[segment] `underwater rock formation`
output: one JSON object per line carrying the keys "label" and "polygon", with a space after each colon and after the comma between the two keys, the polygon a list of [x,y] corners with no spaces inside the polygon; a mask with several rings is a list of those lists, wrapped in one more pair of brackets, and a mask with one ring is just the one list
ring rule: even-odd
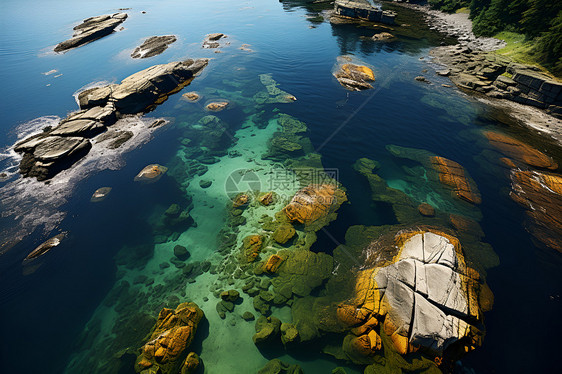
{"label": "underwater rock formation", "polygon": [[296,101],[296,97],[278,88],[279,84],[273,79],[271,74],[260,74],[259,77],[260,81],[265,87],[267,91],[261,91],[255,94],[253,98],[256,104],[260,105],[265,104],[284,103],[288,103]]}
{"label": "underwater rock formation", "polygon": [[[492,146],[510,158],[534,167],[556,170],[558,167],[557,163],[550,157],[528,145],[509,136],[497,132],[487,131],[484,134]],[[503,162],[508,166],[512,165],[515,166],[511,160],[507,159]]]}
{"label": "underwater rock formation", "polygon": [[435,156],[431,158],[431,163],[436,171],[437,170],[439,174],[439,179],[443,184],[452,188],[457,197],[473,204],[481,204],[481,197],[479,192],[476,187],[475,183],[467,177],[463,167],[459,164],[451,160],[445,158],[443,157]]}
{"label": "underwater rock formation", "polygon": [[288,242],[289,240],[295,236],[296,232],[294,227],[289,223],[282,223],[282,224],[278,226],[276,230],[273,232],[272,237],[276,242],[280,244],[284,244]]}
{"label": "underwater rock formation", "polygon": [[273,359],[266,364],[262,369],[258,371],[258,374],[303,374],[303,372],[299,365],[296,364],[292,365],[285,363],[278,359]]}
{"label": "underwater rock formation", "polygon": [[312,290],[320,286],[330,277],[334,264],[332,257],[324,253],[315,253],[308,250],[283,250],[276,253],[283,261],[276,271],[276,275],[271,281],[277,293],[288,295],[294,294],[303,297],[309,295]]}
{"label": "underwater rock formation", "polygon": [[198,361],[197,357],[188,353],[187,349],[193,340],[199,323],[204,317],[203,311],[194,303],[182,303],[174,310],[165,308],[160,311],[157,322],[148,338],[148,342],[142,347],[142,352],[137,359],[135,365],[135,369],[137,373],[143,372],[149,368],[152,372],[160,372],[163,374],[170,374],[179,372],[182,365],[186,367],[187,373],[192,372]]}
{"label": "underwater rock formation", "polygon": [[512,199],[521,205],[527,210],[527,214],[530,219],[528,230],[535,238],[547,246],[556,250],[562,253],[562,176],[555,174],[549,174],[536,171],[528,171],[514,170],[511,175],[512,183],[512,191],[510,195]]}
{"label": "underwater rock formation", "polygon": [[259,346],[267,345],[276,342],[280,333],[281,322],[278,318],[274,317],[269,317],[261,316],[256,320],[255,327],[256,334],[252,337],[254,343]]}
{"label": "underwater rock formation", "polygon": [[124,13],[116,13],[112,15],[104,15],[87,18],[80,24],[73,28],[74,34],[72,38],[58,44],[54,49],[55,52],[62,52],[91,42],[113,33],[116,27],[126,20],[128,14]]}
{"label": "underwater rock formation", "polygon": [[[391,243],[372,243],[370,257],[379,265],[359,271],[356,281],[354,298],[338,306],[338,318],[353,330],[342,346],[348,357],[357,362],[365,362],[360,358],[372,356],[384,346],[385,350],[391,348],[384,344],[388,337],[393,350],[403,355],[420,350],[427,354],[439,357],[450,347],[462,352],[474,349],[480,345],[484,334],[482,312],[491,307],[489,293],[481,291],[484,287],[478,273],[466,265],[460,242],[454,237],[433,229],[425,229],[420,231],[399,231]],[[381,264],[381,256],[388,259]],[[383,248],[385,244],[393,246],[387,249]]]}
{"label": "underwater rock formation", "polygon": [[387,150],[396,157],[410,159],[421,163],[426,169],[428,178],[439,181],[444,186],[452,190],[454,196],[464,201],[474,204],[481,204],[481,196],[475,183],[462,166],[455,162],[446,158],[435,155],[430,152],[420,149],[409,148],[392,145],[386,145]]}
{"label": "underwater rock formation", "polygon": [[338,70],[334,72],[334,75],[342,86],[351,91],[359,91],[372,88],[374,87],[368,82],[375,82],[375,77],[373,72],[368,66],[358,65],[351,63],[345,63],[340,66]]}
{"label": "underwater rock formation", "polygon": [[170,44],[174,43],[178,39],[173,35],[166,35],[162,36],[153,36],[147,39],[138,47],[132,52],[131,57],[134,58],[147,58],[152,57],[158,55],[162,53],[167,49]]}
{"label": "underwater rock formation", "polygon": [[243,241],[243,245],[242,250],[244,257],[247,262],[253,262],[258,256],[263,243],[262,237],[259,235],[252,235],[244,238]]}

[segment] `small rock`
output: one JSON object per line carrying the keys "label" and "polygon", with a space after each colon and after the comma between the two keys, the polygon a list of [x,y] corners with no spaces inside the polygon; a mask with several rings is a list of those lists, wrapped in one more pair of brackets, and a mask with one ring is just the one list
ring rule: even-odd
{"label": "small rock", "polygon": [[418,206],[418,210],[421,215],[428,217],[433,217],[435,214],[435,210],[433,206],[429,204],[425,203],[423,203]]}
{"label": "small rock", "polygon": [[183,261],[190,257],[190,254],[186,247],[180,245],[176,245],[174,248],[174,255],[179,259]]}
{"label": "small rock", "polygon": [[208,180],[201,180],[199,183],[200,187],[204,189],[205,189],[211,186],[212,185],[212,181]]}
{"label": "small rock", "polygon": [[242,318],[246,321],[252,321],[256,318],[255,317],[251,312],[247,311],[244,314],[243,312]]}

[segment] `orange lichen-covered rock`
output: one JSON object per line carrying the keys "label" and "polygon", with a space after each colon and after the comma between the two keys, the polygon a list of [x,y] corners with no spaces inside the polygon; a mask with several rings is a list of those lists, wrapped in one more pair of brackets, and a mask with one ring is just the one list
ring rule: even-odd
{"label": "orange lichen-covered rock", "polygon": [[306,224],[309,224],[328,214],[329,209],[335,201],[337,186],[330,184],[324,184],[316,185],[312,184],[299,190],[292,199],[291,201],[283,210],[290,221],[294,222],[295,221]]}
{"label": "orange lichen-covered rock", "polygon": [[277,255],[271,255],[266,262],[263,267],[264,271],[268,273],[274,273],[276,272],[283,261],[283,258]]}
{"label": "orange lichen-covered rock", "polygon": [[174,310],[166,308],[162,309],[147,342],[143,347],[135,365],[136,372],[140,372],[149,368],[155,367],[164,374],[175,373],[179,371],[187,352],[186,350],[193,340],[198,324],[204,316],[203,311],[194,303],[182,303]]}
{"label": "orange lichen-covered rock", "polygon": [[512,174],[513,188],[511,194],[511,198],[527,209],[527,215],[531,218],[531,223],[528,228],[531,234],[538,240],[547,246],[562,252],[562,175],[549,174],[533,171],[514,171]]}
{"label": "orange lichen-covered rock", "polygon": [[[373,72],[369,67],[348,62],[341,64],[333,74],[337,79],[340,84],[348,90],[357,91],[368,89],[374,87],[369,83],[375,81],[375,76]],[[340,57],[338,59],[340,63],[344,61],[349,61],[349,59]]]}
{"label": "orange lichen-covered rock", "polygon": [[431,159],[431,163],[433,167],[438,173],[440,182],[452,188],[454,191],[457,197],[474,204],[481,204],[481,196],[475,184],[466,174],[464,169],[460,164],[440,156],[433,156]]}
{"label": "orange lichen-covered rock", "polygon": [[[390,348],[403,355],[414,352],[423,347],[425,351],[440,355],[454,342],[480,342],[482,333],[472,324],[482,322],[482,311],[479,302],[483,298],[479,295],[482,287],[478,273],[466,265],[460,243],[455,237],[433,229],[398,232],[393,239],[397,253],[388,264],[359,271],[356,278],[354,297],[344,304],[339,305],[337,311],[338,319],[346,325],[354,328],[350,331],[358,337],[346,338],[342,348],[349,358],[358,363],[363,362],[359,355],[369,356],[382,347],[381,333],[390,338]],[[382,246],[371,245],[372,250],[386,251]]]}
{"label": "orange lichen-covered rock", "polygon": [[525,143],[503,134],[491,131],[484,132],[491,145],[510,158],[523,162],[528,165],[547,169],[556,170],[558,167],[557,163],[551,158],[543,153]]}
{"label": "orange lichen-covered rock", "polygon": [[261,235],[251,235],[243,238],[243,252],[245,257],[248,262],[253,262],[258,256],[262,246],[263,242]]}
{"label": "orange lichen-covered rock", "polygon": [[341,70],[347,74],[352,76],[353,75],[357,74],[361,75],[363,79],[373,81],[376,79],[372,70],[366,66],[351,64],[349,63],[347,64],[342,65]]}

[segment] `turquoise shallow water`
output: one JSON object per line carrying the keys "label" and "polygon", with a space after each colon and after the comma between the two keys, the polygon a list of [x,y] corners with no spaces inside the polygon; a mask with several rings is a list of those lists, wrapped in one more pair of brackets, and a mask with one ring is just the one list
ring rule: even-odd
{"label": "turquoise shallow water", "polygon": [[[350,201],[312,247],[314,251],[332,253],[351,225],[396,224],[390,207],[372,203],[369,185],[350,165],[363,156],[380,162],[377,172],[390,185],[418,202],[427,201],[445,212],[463,214],[480,221],[486,240],[499,258],[499,265],[487,269],[486,279],[496,298],[493,310],[485,314],[486,336],[481,347],[462,358],[462,366],[478,373],[552,372],[556,362],[557,335],[560,331],[561,256],[556,251],[537,245],[525,230],[523,210],[509,198],[510,180],[482,153],[491,152],[480,130],[497,128],[523,138],[561,161],[559,151],[536,137],[502,123],[487,108],[453,88],[441,87],[449,80],[435,76],[426,54],[444,38],[427,31],[418,17],[402,11],[403,23],[409,23],[394,43],[378,44],[362,39],[375,31],[350,25],[332,25],[317,16],[321,6],[305,7],[304,2],[250,1],[93,1],[78,4],[68,1],[7,1],[1,3],[1,57],[0,147],[6,156],[0,163],[11,172],[16,161],[6,151],[21,134],[39,130],[51,116],[63,117],[77,108],[73,93],[94,82],[114,82],[152,65],[193,57],[213,58],[202,75],[181,92],[196,91],[204,96],[199,103],[188,103],[175,94],[146,117],[166,117],[169,125],[143,137],[127,153],[94,158],[94,165],[49,186],[18,181],[17,176],[2,185],[1,241],[24,234],[22,241],[0,256],[0,365],[2,372],[32,373],[98,372],[90,363],[107,361],[109,349],[122,337],[111,330],[131,319],[131,326],[148,326],[133,318],[127,303],[155,316],[161,308],[187,299],[195,301],[208,315],[193,344],[208,373],[254,373],[273,357],[301,365],[306,373],[328,373],[337,366],[344,366],[349,374],[362,372],[362,367],[338,361],[310,346],[298,351],[259,351],[252,342],[253,324],[229,317],[224,321],[218,318],[211,288],[217,277],[209,273],[197,276],[192,284],[177,276],[175,265],[162,269],[176,243],[187,246],[192,254],[189,262],[206,261],[219,265],[227,255],[217,252],[219,232],[227,222],[226,178],[236,169],[253,169],[263,184],[278,163],[261,158],[278,126],[272,116],[279,111],[306,123],[312,149],[321,154],[324,167],[336,170]],[[467,208],[428,183],[417,162],[392,156],[385,146],[390,144],[426,150],[462,164],[479,187],[483,202],[478,209]],[[186,141],[199,142],[196,124],[207,112],[202,108],[210,99],[229,99],[231,108],[216,114],[228,127],[223,143],[216,146],[218,162],[209,165],[206,174],[185,173],[193,157]],[[123,31],[61,55],[50,52],[55,44],[69,37],[72,26],[85,18],[130,7]],[[373,90],[353,94],[342,88],[331,74],[339,55],[350,55],[372,68],[377,78]],[[152,247],[159,218],[172,203],[189,210],[198,226],[178,229],[180,236],[143,254],[143,248]],[[176,34],[179,40],[160,56],[141,60],[130,59],[130,53],[146,36]],[[252,96],[265,89],[258,77],[269,73],[282,90],[298,98],[296,102],[258,105]],[[40,242],[62,230],[70,232],[66,241],[29,267],[21,262]],[[138,171],[151,162],[169,166],[171,171],[156,184],[140,185],[132,181]],[[200,48],[204,35],[214,32],[226,33],[228,43],[217,52]],[[92,192],[102,186],[114,187],[107,200],[99,204],[89,203]],[[272,311],[285,322],[292,318],[288,306]],[[254,310],[247,296],[236,311]],[[413,78],[424,73],[434,84],[416,83]],[[200,180],[212,180],[212,186],[204,191],[199,185]],[[297,188],[288,185],[282,191],[290,197]],[[128,292],[119,288],[123,280],[133,285]],[[258,110],[264,110],[264,120],[255,120]],[[155,283],[138,281],[139,276],[146,276]],[[252,51],[238,49],[246,43]]]}

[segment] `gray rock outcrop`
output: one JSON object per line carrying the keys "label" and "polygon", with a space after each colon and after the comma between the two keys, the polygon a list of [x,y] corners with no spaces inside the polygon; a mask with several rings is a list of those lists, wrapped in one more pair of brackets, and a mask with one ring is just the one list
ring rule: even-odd
{"label": "gray rock outcrop", "polygon": [[97,142],[111,137],[115,138],[108,148],[117,148],[133,136],[131,132],[123,131],[102,133],[125,115],[148,112],[167,99],[168,96],[179,91],[190,83],[193,79],[208,63],[207,59],[188,60],[153,66],[127,77],[119,84],[112,84],[85,90],[77,96],[81,110],[71,114],[53,128],[47,128],[41,133],[25,139],[14,146],[15,151],[24,155],[20,163],[20,173],[25,176],[34,177],[41,181],[49,179],[61,171],[68,168],[88,153],[92,146],[92,141]]}
{"label": "gray rock outcrop", "polygon": [[131,55],[132,58],[147,58],[152,57],[158,55],[162,53],[167,49],[170,44],[174,43],[178,39],[173,35],[166,35],[162,36],[154,36],[147,39],[138,47],[135,49]]}
{"label": "gray rock outcrop", "polygon": [[103,15],[86,19],[80,24],[73,28],[74,32],[73,37],[58,44],[54,49],[55,52],[62,52],[72,48],[75,48],[91,42],[113,33],[116,27],[126,20],[127,16],[127,13],[116,13],[112,15]]}
{"label": "gray rock outcrop", "polygon": [[462,88],[479,92],[494,98],[505,99],[547,110],[551,114],[562,119],[562,84],[544,73],[534,66],[513,63],[509,58],[485,52],[472,50],[465,46],[457,45],[451,46],[439,47],[431,51],[431,55],[435,57],[438,62],[448,66],[448,74],[453,83]]}

